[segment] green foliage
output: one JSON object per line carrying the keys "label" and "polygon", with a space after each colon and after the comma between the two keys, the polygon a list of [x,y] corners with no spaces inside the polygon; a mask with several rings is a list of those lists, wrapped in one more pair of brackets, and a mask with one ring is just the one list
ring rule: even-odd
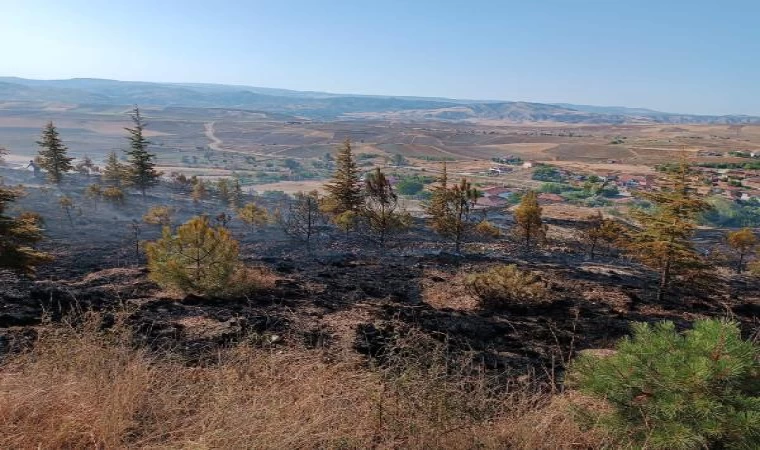
{"label": "green foliage", "polygon": [[478,297],[482,307],[492,309],[498,309],[506,307],[511,303],[539,302],[545,300],[548,292],[543,281],[533,272],[520,270],[515,264],[493,267],[481,273],[469,275],[465,281],[466,289],[472,294]]}
{"label": "green foliage", "polygon": [[408,162],[405,157],[401,154],[394,154],[391,159],[393,164],[394,165],[398,167],[403,166],[408,164]]}
{"label": "green foliage", "polygon": [[416,177],[408,177],[399,181],[396,186],[396,191],[401,195],[417,195],[423,190],[424,186],[424,182],[420,178]]}
{"label": "green foliage", "polygon": [[587,394],[607,401],[611,407],[611,412],[582,410],[582,417],[620,439],[621,446],[657,449],[760,448],[760,370],[758,345],[742,340],[737,323],[715,320],[698,320],[692,330],[679,334],[672,322],[662,322],[653,326],[642,323],[633,325],[634,336],[618,342],[616,354],[605,357],[582,355],[573,362],[568,378],[568,384]]}
{"label": "green foliage", "polygon": [[129,161],[129,165],[126,174],[126,178],[129,185],[137,188],[145,197],[146,190],[158,184],[161,173],[155,170],[155,155],[148,152],[149,141],[145,138],[143,133],[145,125],[140,114],[139,108],[135,107],[130,115],[133,122],[133,128],[125,128],[129,134],[128,139],[130,143],[130,149],[126,151]]}
{"label": "green foliage", "polygon": [[201,216],[192,219],[177,228],[176,234],[172,234],[169,227],[164,227],[162,236],[158,241],[147,243],[146,248],[150,278],[165,288],[177,289],[182,292],[204,295],[221,296],[228,294],[231,288],[230,281],[241,267],[238,258],[238,243],[224,227],[212,227],[207,217]]}
{"label": "green foliage", "polygon": [[21,190],[8,188],[0,184],[0,268],[12,270],[20,273],[33,274],[36,266],[51,260],[50,256],[34,249],[34,245],[42,240],[41,221],[37,215],[29,214],[12,217],[6,214],[6,210],[9,203],[13,202],[24,194]]}
{"label": "green foliage", "polygon": [[725,169],[737,169],[756,170],[760,170],[760,161],[751,161],[753,162],[741,163],[717,162],[700,162],[699,165],[701,167],[716,168]]}
{"label": "green foliage", "polygon": [[756,227],[760,226],[760,205],[756,202],[736,202],[723,197],[711,197],[706,200],[711,208],[699,216],[700,223],[721,227]]}
{"label": "green foliage", "polygon": [[74,158],[68,156],[68,149],[63,143],[57,130],[52,121],[50,121],[43,130],[41,140],[37,142],[41,149],[35,161],[39,166],[47,171],[49,180],[54,183],[60,183],[65,173],[73,169],[72,162]]}
{"label": "green foliage", "polygon": [[264,208],[252,203],[248,203],[237,210],[238,218],[245,223],[252,229],[265,226],[271,220],[268,211]]}
{"label": "green foliage", "polygon": [[549,182],[557,182],[559,183],[564,181],[562,176],[557,168],[551,166],[545,165],[538,165],[534,170],[532,176],[533,180]]}
{"label": "green foliage", "polygon": [[101,173],[101,179],[104,183],[116,186],[121,186],[123,182],[127,179],[128,171],[125,165],[120,162],[116,153],[113,151],[108,154],[106,164]]}
{"label": "green foliage", "polygon": [[562,183],[550,182],[543,183],[539,188],[539,192],[544,193],[550,193],[559,194],[566,191],[570,191],[574,190],[570,185]]}
{"label": "green foliage", "polygon": [[336,163],[336,170],[333,176],[333,180],[325,186],[332,204],[335,208],[332,212],[338,214],[347,211],[359,211],[363,202],[362,187],[360,181],[359,174],[353,154],[350,140],[347,138],[337,156]]}

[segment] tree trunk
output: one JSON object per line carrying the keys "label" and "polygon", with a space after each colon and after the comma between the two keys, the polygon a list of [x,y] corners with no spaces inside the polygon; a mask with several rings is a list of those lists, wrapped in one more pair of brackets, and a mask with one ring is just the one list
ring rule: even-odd
{"label": "tree trunk", "polygon": [[672,259],[668,258],[661,272],[661,277],[657,295],[657,301],[661,303],[664,299],[665,293],[668,287],[670,279],[671,264],[671,260]]}
{"label": "tree trunk", "polygon": [[743,264],[744,252],[740,252],[739,260],[737,268],[737,273],[740,274],[742,273],[743,268]]}

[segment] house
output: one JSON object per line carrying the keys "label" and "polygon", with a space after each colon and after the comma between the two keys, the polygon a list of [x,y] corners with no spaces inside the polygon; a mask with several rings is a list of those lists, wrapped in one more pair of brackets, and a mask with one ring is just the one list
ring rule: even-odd
{"label": "house", "polygon": [[522,167],[527,169],[530,168],[534,167],[535,163],[534,161],[525,161],[524,163],[523,161]]}

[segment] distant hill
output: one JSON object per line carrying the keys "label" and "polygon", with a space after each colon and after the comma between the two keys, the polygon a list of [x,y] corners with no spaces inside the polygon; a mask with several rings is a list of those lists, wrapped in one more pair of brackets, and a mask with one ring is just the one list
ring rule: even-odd
{"label": "distant hill", "polygon": [[325,120],[371,117],[416,120],[430,119],[456,121],[479,119],[492,119],[516,122],[547,122],[604,124],[647,123],[678,124],[703,123],[732,124],[760,123],[760,117],[735,115],[723,116],[708,116],[667,113],[640,108],[496,101],[463,100],[440,98],[351,95],[244,86],[194,83],[161,83],[82,78],[63,80],[35,80],[12,77],[0,77],[0,101],[72,103],[82,105],[129,105],[136,104],[148,106],[208,108],[236,108]]}

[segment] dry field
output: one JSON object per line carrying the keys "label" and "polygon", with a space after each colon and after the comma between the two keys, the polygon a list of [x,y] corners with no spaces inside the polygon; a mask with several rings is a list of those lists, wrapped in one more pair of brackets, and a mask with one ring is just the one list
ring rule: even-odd
{"label": "dry field", "polygon": [[[445,159],[456,165],[455,172],[468,173],[487,170],[493,158],[511,155],[579,170],[646,173],[651,165],[674,160],[684,150],[694,156],[700,151],[725,152],[732,150],[755,150],[760,148],[760,126],[733,127],[721,125],[574,125],[551,123],[516,124],[502,121],[446,122],[429,121],[416,123],[369,119],[326,122],[294,121],[255,112],[220,109],[166,108],[145,110],[148,134],[159,157],[159,165],[169,171],[188,166],[186,159],[196,157],[191,172],[202,174],[206,170],[218,175],[220,170],[257,170],[243,161],[247,156],[263,162],[289,158],[306,161],[323,157],[327,153],[333,153],[344,138],[352,138],[359,153],[372,153],[386,157],[402,153],[413,166],[432,170]],[[75,157],[89,156],[101,163],[108,151],[126,148],[123,127],[128,126],[127,108],[111,107],[85,107],[74,105],[25,105],[0,103],[0,145],[8,148],[17,161],[26,161],[38,151],[35,142],[44,123],[52,119],[59,127],[63,138]],[[209,151],[220,156],[212,161],[204,157]]]}
{"label": "dry field", "polygon": [[220,352],[213,362],[194,366],[169,355],[158,355],[130,345],[130,336],[117,328],[106,333],[98,332],[99,322],[92,319],[82,327],[46,330],[32,352],[8,359],[0,368],[0,445],[4,448],[132,448],[136,449],[181,448],[255,448],[259,449],[356,448],[476,448],[485,449],[508,448],[590,448],[605,444],[602,437],[581,430],[572,420],[571,405],[584,400],[572,395],[553,395],[526,381],[495,391],[488,377],[460,375],[450,378],[451,362],[444,361],[444,349],[423,336],[410,336],[405,352],[425,352],[426,364],[412,358],[380,370],[371,370],[355,360],[330,357],[320,351],[295,348],[258,348],[244,344]]}

